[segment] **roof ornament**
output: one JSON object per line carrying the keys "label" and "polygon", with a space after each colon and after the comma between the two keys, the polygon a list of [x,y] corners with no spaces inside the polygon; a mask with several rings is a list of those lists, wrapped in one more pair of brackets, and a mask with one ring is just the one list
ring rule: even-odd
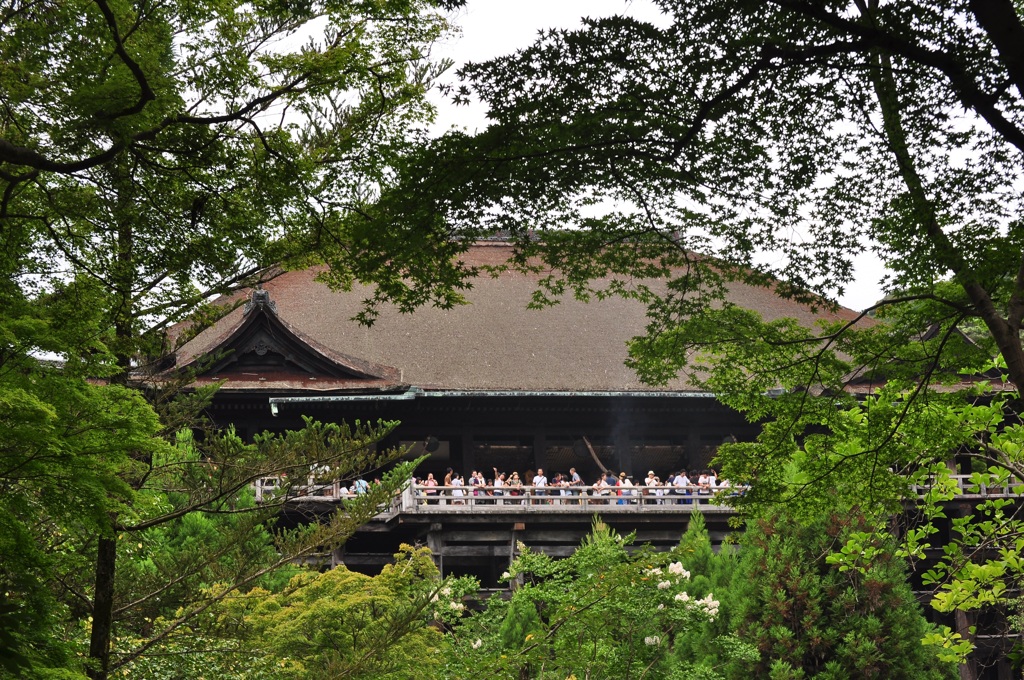
{"label": "roof ornament", "polygon": [[269,291],[265,290],[258,286],[252,293],[244,308],[243,315],[248,315],[254,309],[259,309],[263,311],[268,311],[277,314],[276,304],[270,298]]}

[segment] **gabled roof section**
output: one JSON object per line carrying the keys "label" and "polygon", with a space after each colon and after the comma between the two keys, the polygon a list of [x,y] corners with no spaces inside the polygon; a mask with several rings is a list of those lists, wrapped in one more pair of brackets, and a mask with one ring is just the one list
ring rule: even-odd
{"label": "gabled roof section", "polygon": [[197,370],[196,383],[224,381],[224,388],[241,387],[241,383],[259,383],[261,387],[275,387],[283,389],[352,390],[387,390],[401,387],[399,370],[346,355],[325,346],[293,327],[278,315],[277,306],[266,289],[255,289],[239,315],[231,315],[236,322],[212,342],[201,356],[195,356],[173,370]]}
{"label": "gabled roof section", "polygon": [[[543,273],[504,270],[496,276],[479,276],[465,293],[467,304],[448,309],[426,306],[409,315],[390,303],[381,305],[379,317],[370,328],[353,320],[374,290],[358,285],[347,291],[333,290],[317,279],[320,268],[283,272],[265,284],[288,328],[302,330],[295,335],[327,357],[341,351],[381,366],[398,367],[402,383],[429,392],[463,391],[680,393],[705,394],[686,374],[662,386],[646,386],[626,364],[629,339],[644,332],[648,322],[646,306],[639,300],[616,296],[584,302],[568,294],[556,306],[533,310],[529,306]],[[850,310],[815,310],[778,296],[772,289],[733,283],[727,296],[732,303],[757,311],[767,319],[792,318],[811,328],[821,318],[854,321],[860,316]],[[239,307],[178,349],[179,366],[209,355],[243,324],[246,316]],[[508,243],[486,242],[473,245],[462,257],[470,267],[504,264],[513,253]],[[269,377],[266,382],[237,382],[221,387],[253,390],[278,388]],[[286,389],[325,390],[324,379],[316,379]],[[644,281],[652,287],[663,285],[661,279]],[[363,366],[348,358],[350,370]]]}

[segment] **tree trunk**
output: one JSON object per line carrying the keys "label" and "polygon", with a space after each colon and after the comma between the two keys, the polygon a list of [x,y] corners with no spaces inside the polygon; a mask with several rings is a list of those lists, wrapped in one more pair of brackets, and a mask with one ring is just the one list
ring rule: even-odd
{"label": "tree trunk", "polygon": [[98,543],[96,566],[96,578],[92,617],[92,626],[87,676],[93,680],[107,680],[110,660],[110,645],[113,617],[114,579],[116,560],[116,538],[101,538]]}
{"label": "tree trunk", "polygon": [[[955,279],[962,287],[993,338],[1006,362],[1009,380],[1019,389],[1024,389],[1024,354],[1017,329],[1008,320],[1003,318],[985,287],[979,281],[976,272],[950,240],[941,227],[934,206],[927,196],[924,181],[915,166],[903,127],[894,71],[887,55],[880,52],[874,56],[874,69],[872,80],[883,121],[883,130],[915,209],[923,241],[932,246],[936,263],[953,273]],[[865,19],[872,20],[869,14]]]}
{"label": "tree trunk", "polygon": [[1019,333],[999,314],[987,292],[977,283],[971,282],[964,285],[965,290],[996,343],[998,348],[1006,363],[1009,381],[1019,390],[1024,391],[1024,349],[1021,344]]}
{"label": "tree trunk", "polygon": [[[973,642],[973,636],[970,631],[971,623],[966,612],[958,609],[955,613],[955,620],[957,632],[961,634],[965,640],[969,640]],[[960,680],[978,680],[978,675],[976,662],[969,658],[967,661],[959,666],[959,674]]]}

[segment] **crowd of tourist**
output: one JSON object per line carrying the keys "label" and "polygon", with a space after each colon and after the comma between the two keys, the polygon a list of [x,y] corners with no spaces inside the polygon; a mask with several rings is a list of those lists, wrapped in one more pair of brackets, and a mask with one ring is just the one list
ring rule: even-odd
{"label": "crowd of tourist", "polygon": [[[431,473],[412,479],[411,492],[415,501],[422,504],[465,505],[469,504],[498,505],[517,503],[555,505],[579,503],[585,498],[588,504],[678,504],[708,503],[713,495],[727,491],[731,494],[742,494],[745,488],[732,486],[729,481],[719,478],[714,469],[703,470],[690,476],[685,469],[670,473],[661,478],[651,469],[643,480],[636,480],[625,472],[605,471],[591,481],[583,479],[575,468],[548,477],[542,468],[526,470],[522,475],[517,471],[506,473],[493,468],[493,475],[485,477],[483,470],[474,470],[466,477],[449,467],[442,476]],[[359,497],[381,483],[379,476],[370,482],[360,476],[349,483],[317,481],[329,475],[330,470],[325,467],[311,469],[307,488],[298,488],[297,496],[335,495],[341,499]],[[257,501],[267,490],[277,489],[279,479],[257,483]]]}
{"label": "crowd of tourist", "polygon": [[421,503],[464,505],[470,497],[476,503],[532,502],[550,504],[577,502],[581,498],[587,497],[589,503],[624,504],[643,502],[647,504],[692,503],[695,496],[708,496],[733,488],[728,480],[719,479],[714,469],[704,469],[690,477],[685,469],[670,473],[663,479],[651,469],[643,480],[636,481],[627,473],[607,470],[591,482],[584,480],[573,467],[566,473],[557,473],[549,478],[542,468],[525,471],[521,476],[517,470],[507,473],[493,467],[493,475],[486,478],[482,470],[474,470],[466,477],[449,467],[439,481],[432,472],[423,477],[414,479],[414,488]]}

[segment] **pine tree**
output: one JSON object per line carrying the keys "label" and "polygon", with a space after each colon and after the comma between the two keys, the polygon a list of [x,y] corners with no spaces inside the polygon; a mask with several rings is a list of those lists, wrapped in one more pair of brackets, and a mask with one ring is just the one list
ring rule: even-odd
{"label": "pine tree", "polygon": [[922,646],[921,641],[929,627],[908,584],[906,566],[891,547],[874,538],[877,551],[863,569],[842,569],[826,560],[827,556],[845,543],[854,532],[865,532],[869,523],[855,508],[847,512],[836,511],[819,519],[800,519],[785,510],[751,520],[741,543],[740,566],[732,594],[737,600],[733,623],[740,637],[755,644],[761,656],[753,663],[737,662],[732,665],[729,677],[816,678],[954,678],[955,666],[939,662],[933,649]]}

